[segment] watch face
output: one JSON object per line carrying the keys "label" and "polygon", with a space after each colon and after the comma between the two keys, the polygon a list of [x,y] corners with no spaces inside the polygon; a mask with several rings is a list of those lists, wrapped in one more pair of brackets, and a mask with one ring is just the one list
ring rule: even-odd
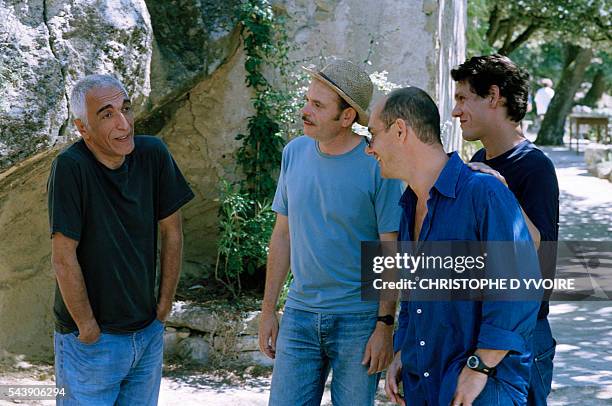
{"label": "watch face", "polygon": [[479,363],[479,360],[477,356],[473,355],[467,359],[467,365],[468,367],[473,369],[478,367]]}

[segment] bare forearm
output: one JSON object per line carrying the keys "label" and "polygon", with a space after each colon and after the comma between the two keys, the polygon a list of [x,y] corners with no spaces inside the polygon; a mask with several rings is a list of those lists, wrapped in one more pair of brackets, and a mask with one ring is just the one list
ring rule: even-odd
{"label": "bare forearm", "polygon": [[480,349],[476,349],[476,353],[482,360],[486,365],[490,367],[494,367],[498,365],[503,359],[507,355],[508,351],[506,350],[502,350]]}
{"label": "bare forearm", "polygon": [[74,259],[53,260],[53,266],[60,291],[64,302],[68,311],[80,330],[89,324],[97,323],[94,316],[88,296],[86,287],[81,269],[75,257]]}
{"label": "bare forearm", "polygon": [[161,238],[161,273],[159,294],[158,305],[164,308],[171,308],[172,303],[178,283],[180,275],[182,256],[182,233],[180,229],[172,232],[162,233]]}
{"label": "bare forearm", "polygon": [[275,312],[277,303],[280,292],[288,274],[290,262],[290,242],[288,236],[277,233],[273,233],[270,244],[267,264],[265,290],[262,306],[262,312]]}

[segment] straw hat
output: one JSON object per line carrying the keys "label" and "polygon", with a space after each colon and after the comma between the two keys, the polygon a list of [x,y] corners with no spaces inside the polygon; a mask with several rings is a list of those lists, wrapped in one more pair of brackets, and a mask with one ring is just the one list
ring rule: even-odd
{"label": "straw hat", "polygon": [[366,111],[370,103],[373,92],[373,85],[368,75],[365,71],[349,61],[345,60],[335,60],[319,71],[305,67],[301,67],[314,77],[326,84],[351,106],[355,109],[358,115],[357,122],[363,126],[367,126],[369,117]]}

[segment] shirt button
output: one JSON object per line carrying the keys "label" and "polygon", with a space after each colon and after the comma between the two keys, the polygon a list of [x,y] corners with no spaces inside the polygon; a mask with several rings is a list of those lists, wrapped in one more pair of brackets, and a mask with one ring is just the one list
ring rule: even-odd
{"label": "shirt button", "polygon": [[425,341],[420,341],[420,346],[425,346]]}
{"label": "shirt button", "polygon": [[428,372],[424,372],[423,376],[427,378],[428,376],[429,378],[429,373]]}
{"label": "shirt button", "polygon": [[422,309],[419,308],[416,310],[417,314],[421,314],[422,313]]}

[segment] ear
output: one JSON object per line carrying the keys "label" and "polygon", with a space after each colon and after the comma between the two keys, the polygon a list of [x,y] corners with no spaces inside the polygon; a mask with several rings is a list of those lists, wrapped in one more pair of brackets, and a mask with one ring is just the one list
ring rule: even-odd
{"label": "ear", "polygon": [[399,118],[394,121],[398,128],[398,131],[397,136],[399,137],[399,141],[403,143],[407,140],[409,135],[408,132],[412,130],[403,119]]}
{"label": "ear", "polygon": [[346,109],[345,109],[342,114],[342,127],[347,128],[351,127],[357,116],[357,114],[354,108],[350,107]]}
{"label": "ear", "polygon": [[501,100],[500,90],[498,86],[496,85],[491,85],[489,91],[488,100],[489,98],[489,106],[493,108],[499,106],[499,104]]}
{"label": "ear", "polygon": [[87,128],[87,127],[81,119],[75,119],[73,122],[75,126],[81,135],[84,139],[89,139],[89,134]]}

